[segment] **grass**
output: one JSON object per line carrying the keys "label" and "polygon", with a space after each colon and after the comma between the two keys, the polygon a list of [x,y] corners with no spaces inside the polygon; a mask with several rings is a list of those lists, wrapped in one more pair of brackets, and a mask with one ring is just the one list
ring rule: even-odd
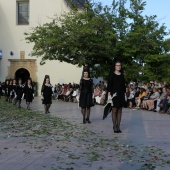
{"label": "grass", "polygon": [[[48,154],[47,150],[52,147],[55,152],[56,153],[50,157],[56,160],[56,165],[52,165],[49,169],[74,169],[80,167],[90,169],[95,163],[97,168],[98,169],[109,169],[116,162],[118,169],[124,169],[124,167],[135,167],[138,169],[144,170],[169,167],[170,161],[170,154],[168,154],[162,149],[156,146],[135,146],[131,145],[126,141],[120,140],[113,136],[112,139],[103,138],[95,132],[89,131],[82,127],[78,125],[74,125],[71,123],[60,118],[47,115],[34,111],[29,111],[23,108],[19,109],[1,99],[0,102],[0,134],[7,140],[14,139],[18,139],[19,142],[23,143],[27,147],[23,150],[24,156],[32,154],[29,148],[33,148],[38,152],[43,152],[44,154]],[[8,147],[4,147],[4,151],[9,151]],[[108,164],[102,164],[106,162]]]}

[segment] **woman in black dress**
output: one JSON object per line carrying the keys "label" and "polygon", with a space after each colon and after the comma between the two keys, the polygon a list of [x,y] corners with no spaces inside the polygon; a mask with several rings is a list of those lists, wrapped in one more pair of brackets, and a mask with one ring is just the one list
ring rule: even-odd
{"label": "woman in black dress", "polygon": [[0,80],[0,98],[1,100],[2,92],[2,84]]}
{"label": "woman in black dress", "polygon": [[5,101],[8,101],[10,95],[9,94],[9,81],[10,80],[6,79],[4,87],[5,95]]}
{"label": "woman in black dress", "polygon": [[13,85],[13,80],[11,78],[9,81],[9,92],[8,90],[9,95],[8,102],[11,103],[12,103],[12,99]]}
{"label": "woman in black dress", "polygon": [[15,106],[18,102],[18,108],[21,108],[21,101],[23,93],[24,87],[22,84],[22,80],[20,78],[18,81],[18,85],[16,87],[16,93],[15,97],[16,99],[14,104]]}
{"label": "woman in black dress", "polygon": [[44,105],[45,110],[45,114],[49,113],[49,109],[52,103],[52,93],[53,95],[52,87],[50,83],[50,79],[47,77],[46,77],[43,84],[41,91],[42,95],[42,101],[44,102],[42,102]]}
{"label": "woman in black dress", "polygon": [[22,98],[25,96],[27,107],[28,110],[30,110],[30,104],[32,101],[34,97],[34,87],[33,87],[31,78],[30,77],[27,81],[27,82],[24,88],[24,96]]}
{"label": "woman in black dress", "polygon": [[115,133],[121,133],[120,126],[122,114],[122,107],[124,107],[125,103],[125,96],[126,90],[124,76],[121,68],[121,64],[122,64],[120,59],[116,58],[113,61],[109,77],[108,82],[107,90],[108,92],[108,100],[112,98],[110,97],[115,93],[118,95],[111,100],[113,101],[112,114],[113,128]]}
{"label": "woman in black dress", "polygon": [[80,81],[80,94],[79,105],[82,109],[81,111],[83,115],[83,123],[85,124],[86,122],[91,123],[90,120],[90,109],[93,105],[92,97],[93,95],[93,80],[90,78],[89,69],[83,69],[83,75]]}
{"label": "woman in black dress", "polygon": [[13,104],[17,103],[16,102],[16,88],[17,86],[16,81],[17,80],[13,79],[12,92],[12,96],[11,97],[13,101]]}

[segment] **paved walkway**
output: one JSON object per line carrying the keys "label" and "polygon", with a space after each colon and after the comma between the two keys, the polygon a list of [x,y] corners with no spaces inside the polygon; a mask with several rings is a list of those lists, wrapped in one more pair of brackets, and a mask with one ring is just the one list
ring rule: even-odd
{"label": "paved walkway", "polygon": [[[132,144],[136,146],[154,146],[159,147],[165,151],[170,154],[170,115],[151,112],[141,110],[137,110],[123,109],[123,113],[121,125],[121,129],[123,133],[119,134],[113,133],[111,118],[111,113],[106,120],[102,120],[103,112],[102,106],[97,105],[91,109],[91,124],[82,124],[82,115],[79,108],[77,103],[70,103],[53,100],[53,103],[50,109],[51,115],[63,118],[68,121],[79,126],[96,133],[100,136],[105,139],[111,139],[116,138],[121,141],[125,141],[128,145]],[[57,155],[57,148],[51,147],[49,143],[47,144],[42,144],[45,149],[43,150],[37,150],[29,145],[32,141],[26,142],[22,139],[12,139],[4,138],[4,134],[0,134],[0,170],[31,170],[52,169],[50,170],[59,169],[65,169],[61,167],[56,168],[56,164],[59,160],[61,155]],[[113,164],[109,164],[106,162],[93,162],[89,167],[89,163],[87,166],[78,166],[86,163],[80,162],[73,158],[73,161],[69,163],[71,168],[64,168],[66,169],[88,170],[105,169],[118,170],[116,169],[129,170],[134,170],[139,168],[137,167],[129,167],[125,166],[119,162],[113,162]],[[33,110],[37,110],[41,112],[44,112],[43,106],[39,97],[36,97],[32,105],[31,106]],[[69,148],[77,153],[74,143],[68,143]],[[103,166],[98,167],[97,164],[101,164]],[[25,107],[24,101],[21,106]],[[74,164],[74,159],[76,163],[76,167]],[[61,147],[59,143],[58,148]],[[166,167],[165,169],[170,169],[170,168]]]}

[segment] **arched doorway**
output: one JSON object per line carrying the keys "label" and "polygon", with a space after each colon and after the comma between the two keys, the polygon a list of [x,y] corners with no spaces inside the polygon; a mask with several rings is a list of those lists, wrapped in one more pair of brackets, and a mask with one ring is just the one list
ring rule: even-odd
{"label": "arched doorway", "polygon": [[28,70],[24,68],[22,68],[18,69],[15,73],[15,78],[17,81],[18,83],[18,79],[22,79],[22,82],[25,83],[26,81],[30,76],[30,74]]}

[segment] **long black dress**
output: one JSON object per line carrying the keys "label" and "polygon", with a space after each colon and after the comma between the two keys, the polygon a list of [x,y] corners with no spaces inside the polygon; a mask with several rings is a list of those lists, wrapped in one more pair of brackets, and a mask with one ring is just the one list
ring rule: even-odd
{"label": "long black dress", "polygon": [[88,80],[82,79],[80,81],[80,95],[79,106],[83,108],[87,108],[86,107],[88,108],[93,106],[92,96],[93,90],[93,80],[91,79]]}
{"label": "long black dress", "polygon": [[110,75],[108,81],[107,91],[112,93],[110,94],[113,95],[116,91],[117,95],[117,96],[112,99],[113,101],[113,107],[124,107],[125,105],[125,94],[126,90],[124,76],[123,74],[118,75],[114,73]]}
{"label": "long black dress", "polygon": [[9,85],[7,85],[5,84],[4,88],[5,92],[5,96],[8,97],[10,96],[9,89]]}
{"label": "long black dress", "polygon": [[45,85],[43,85],[43,87],[41,91],[42,91],[43,95],[44,98],[42,103],[46,105],[47,104],[52,104],[52,95],[53,93],[51,85],[47,86]]}
{"label": "long black dress", "polygon": [[17,100],[21,101],[21,100],[23,93],[24,88],[23,85],[18,85],[17,84],[16,89]]}
{"label": "long black dress", "polygon": [[15,96],[17,86],[18,85],[14,84],[12,86],[12,94],[11,98],[14,98]]}
{"label": "long black dress", "polygon": [[24,88],[24,91],[26,102],[32,102],[33,99],[34,89],[31,85],[30,88],[27,84]]}
{"label": "long black dress", "polygon": [[0,98],[2,95],[2,84],[0,84]]}

